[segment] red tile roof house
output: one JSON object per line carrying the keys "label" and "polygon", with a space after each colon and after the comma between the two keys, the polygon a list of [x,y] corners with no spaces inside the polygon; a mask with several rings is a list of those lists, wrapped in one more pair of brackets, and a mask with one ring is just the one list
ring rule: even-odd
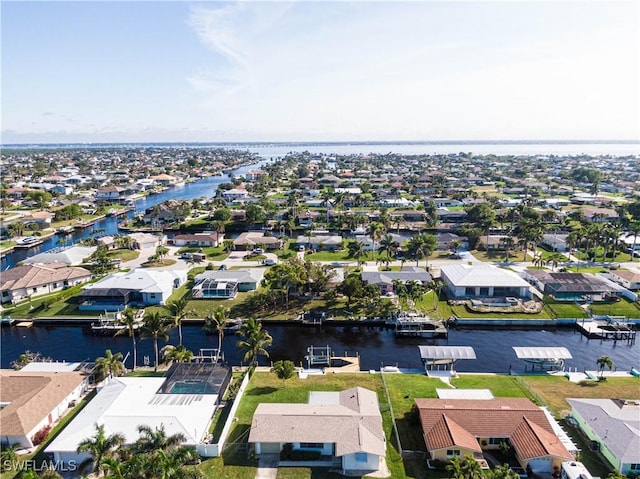
{"label": "red tile roof house", "polygon": [[543,410],[526,398],[496,398],[479,400],[463,399],[416,399],[428,454],[431,460],[449,461],[454,456],[470,456],[480,460],[484,451],[499,450],[501,442],[508,442],[513,449],[516,458],[522,468],[530,468],[533,472],[546,474],[560,470],[562,462],[574,459],[554,432]]}
{"label": "red tile roof house", "polygon": [[88,386],[88,378],[85,374],[78,372],[26,372],[7,370],[0,370],[0,402],[3,406],[0,412],[0,423],[2,427],[0,438],[0,444],[18,444],[24,448],[30,448],[34,446],[33,438],[36,433],[46,427],[51,426],[68,411],[68,407],[71,402],[78,400]]}
{"label": "red tile roof house", "polygon": [[[269,454],[279,454],[287,443],[294,450],[314,451],[327,460],[317,461],[320,466],[341,467],[344,473],[361,475],[375,471],[386,471],[386,442],[376,393],[364,388],[356,387],[339,392],[310,392],[308,403],[265,403],[259,404],[254,414],[249,436],[249,443],[254,444],[256,455]],[[296,465],[293,463],[280,465]]]}

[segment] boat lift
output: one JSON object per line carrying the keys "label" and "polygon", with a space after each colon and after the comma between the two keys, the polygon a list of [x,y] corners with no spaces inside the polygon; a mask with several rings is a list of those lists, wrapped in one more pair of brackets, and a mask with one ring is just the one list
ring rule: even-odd
{"label": "boat lift", "polygon": [[563,368],[565,359],[571,359],[572,356],[568,349],[564,347],[513,347],[517,357],[526,362],[532,364],[532,370],[535,370],[538,365],[541,371],[548,370],[559,370]]}
{"label": "boat lift", "polygon": [[420,351],[421,359],[424,365],[427,374],[436,368],[440,370],[440,366],[444,366],[446,371],[447,370],[453,373],[455,361],[463,359],[476,359],[476,355],[474,349],[469,346],[422,346],[418,346]]}

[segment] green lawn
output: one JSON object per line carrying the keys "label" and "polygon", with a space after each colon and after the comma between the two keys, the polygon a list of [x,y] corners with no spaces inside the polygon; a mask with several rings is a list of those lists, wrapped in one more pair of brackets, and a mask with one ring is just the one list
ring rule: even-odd
{"label": "green lawn", "polygon": [[[474,257],[481,261],[486,262],[504,262],[507,254],[503,251],[496,252],[492,251],[485,251],[473,250],[472,253]],[[531,261],[531,256],[525,259],[524,251],[517,251],[511,250],[509,256],[509,262],[516,262]]]}
{"label": "green lawn", "polygon": [[124,262],[139,258],[140,252],[136,250],[124,249],[118,249],[107,252],[107,257],[111,259],[119,259]]}
{"label": "green lawn", "polygon": [[348,261],[352,261],[352,258],[349,258],[348,254],[348,250],[334,251],[336,252],[328,251],[318,251],[314,253],[310,254],[305,254],[305,259],[308,259],[312,261],[334,261],[339,262]]}
{"label": "green lawn", "polygon": [[595,315],[625,316],[632,318],[640,318],[640,306],[638,302],[632,302],[625,298],[623,298],[618,302],[599,304],[593,303],[589,305],[589,310]]}
{"label": "green lawn", "polygon": [[206,259],[214,261],[222,261],[226,259],[229,254],[225,250],[223,246],[217,247],[206,247],[189,246],[180,248],[175,255],[179,255],[183,253],[202,253],[206,254]]}

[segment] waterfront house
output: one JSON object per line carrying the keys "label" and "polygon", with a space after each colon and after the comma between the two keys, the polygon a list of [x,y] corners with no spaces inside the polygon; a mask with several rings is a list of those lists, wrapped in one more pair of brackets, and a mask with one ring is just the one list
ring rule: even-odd
{"label": "waterfront house", "polygon": [[176,246],[184,247],[185,246],[208,247],[217,247],[223,242],[224,238],[223,234],[208,232],[189,234],[178,234],[168,241]]}
{"label": "waterfront house", "polygon": [[139,268],[128,272],[119,272],[113,273],[95,283],[85,286],[82,293],[78,296],[79,310],[84,311],[119,311],[131,306],[141,307],[155,305],[164,305],[174,290],[186,282],[187,278],[187,271],[181,270],[157,271]]}
{"label": "waterfront house", "polygon": [[39,230],[43,230],[51,227],[51,223],[54,216],[54,214],[47,211],[38,211],[22,217],[22,221],[25,226],[32,225],[36,225]]}
{"label": "waterfront house", "polygon": [[118,186],[107,186],[97,190],[95,194],[95,199],[97,203],[104,202],[118,202],[124,200],[126,193],[126,189]]}
{"label": "waterfront house", "polygon": [[397,281],[404,283],[414,281],[426,286],[431,280],[431,275],[425,269],[417,267],[405,267],[400,271],[362,271],[361,278],[364,283],[377,285],[380,290],[381,295],[394,292],[394,282]]}
{"label": "waterfront house", "polygon": [[640,400],[570,398],[566,400],[572,407],[571,415],[577,422],[580,429],[591,442],[591,447],[599,452],[611,465],[617,471],[628,476],[640,474]]}
{"label": "waterfront house", "polygon": [[193,299],[230,299],[235,297],[238,292],[255,291],[263,278],[265,272],[264,268],[248,268],[237,270],[220,270],[206,271],[195,276],[192,293]]}
{"label": "waterfront house", "polygon": [[248,232],[244,232],[237,237],[234,241],[234,250],[251,250],[257,247],[260,247],[269,250],[281,249],[283,245],[282,239],[272,236],[265,236],[265,231],[250,231]]}
{"label": "waterfront house", "polygon": [[271,454],[280,454],[287,444],[288,449],[316,453],[319,459],[325,455],[328,459],[324,464],[330,467],[340,467],[344,473],[350,473],[360,475],[383,468],[386,451],[386,445],[381,416],[376,393],[360,386],[338,392],[309,392],[308,403],[260,403],[254,414],[248,440],[254,446],[256,455]]}
{"label": "waterfront house", "polygon": [[70,267],[60,263],[50,264],[29,264],[15,267],[2,272],[0,276],[0,302],[5,303],[9,302],[14,303],[34,296],[51,293],[90,281],[92,275],[90,271],[81,267]]}
{"label": "waterfront house", "polygon": [[250,196],[246,189],[242,188],[233,188],[228,190],[222,191],[221,195],[224,200],[228,202],[233,202],[247,200]]}
{"label": "waterfront house", "polygon": [[533,285],[540,291],[551,296],[556,300],[561,301],[578,301],[599,302],[615,300],[618,296],[618,289],[602,278],[589,273],[552,272],[547,270],[526,269],[521,273],[523,278]]}
{"label": "waterfront house", "polygon": [[522,298],[531,298],[530,285],[522,278],[512,271],[487,264],[474,265],[460,264],[450,264],[441,267],[441,279],[444,284],[444,291],[450,299],[497,298],[513,297]]}
{"label": "waterfront house", "polygon": [[103,425],[108,434],[124,434],[126,444],[133,444],[139,437],[138,426],[147,425],[153,430],[163,428],[167,436],[181,434],[186,438],[182,444],[198,447],[198,453],[209,437],[209,427],[220,398],[224,395],[231,376],[230,368],[214,363],[182,363],[173,365],[163,377],[119,377],[108,380],[94,397],[47,447],[44,452],[53,455],[55,462],[68,463],[74,460],[78,465],[89,458],[88,453],[77,453],[78,443],[96,435],[96,424]]}
{"label": "waterfront house", "polygon": [[169,187],[177,183],[178,179],[174,176],[169,175],[164,173],[162,174],[156,175],[151,177],[151,181],[152,179],[156,184]]}
{"label": "waterfront house", "polygon": [[[3,446],[17,444],[22,448],[32,448],[39,442],[33,440],[38,432],[52,427],[59,418],[69,411],[69,407],[77,401],[86,390],[88,386],[88,376],[81,372],[49,368],[49,371],[36,370],[26,371],[0,370],[0,402],[3,406],[0,410],[0,423],[2,427],[0,442]],[[54,366],[61,363],[50,363]]]}
{"label": "waterfront house", "polygon": [[426,446],[430,460],[450,461],[454,457],[462,457],[469,456],[484,464],[483,451],[499,450],[501,443],[506,442],[512,446],[517,461],[523,469],[529,469],[535,474],[549,474],[560,469],[562,462],[575,459],[558,438],[544,411],[526,398],[454,399],[423,399],[415,398],[415,402],[418,409]]}

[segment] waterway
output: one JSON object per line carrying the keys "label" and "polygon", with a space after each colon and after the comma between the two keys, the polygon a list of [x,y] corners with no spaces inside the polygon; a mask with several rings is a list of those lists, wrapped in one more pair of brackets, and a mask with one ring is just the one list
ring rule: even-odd
{"label": "waterway", "polygon": [[[363,326],[322,326],[273,325],[265,324],[265,328],[273,338],[273,345],[269,348],[270,360],[289,359],[300,365],[309,346],[328,346],[338,355],[359,353],[361,360],[361,370],[379,369],[382,364],[408,368],[421,368],[421,362],[417,346],[423,344],[472,346],[478,359],[459,361],[456,365],[457,370],[463,372],[508,372],[510,365],[515,372],[524,371],[525,363],[516,358],[511,346],[543,346],[568,348],[574,358],[566,360],[566,367],[579,370],[597,370],[596,359],[602,355],[610,355],[618,371],[628,371],[633,367],[640,368],[640,345],[621,342],[589,340],[573,329],[535,330],[501,329],[451,329],[448,339],[397,338],[391,329]],[[77,361],[92,360],[103,355],[107,348],[128,355],[127,366],[132,366],[132,343],[129,337],[94,336],[87,326],[57,326],[3,327],[1,333],[0,367],[6,368],[25,350],[36,351],[55,360]],[[207,335],[199,325],[183,325],[183,341],[186,347],[196,352],[201,348],[217,348],[218,335]],[[243,354],[236,346],[237,337],[231,332],[224,336],[223,349],[227,361],[235,365],[241,364]],[[149,339],[138,340],[138,363],[142,366],[145,355],[153,365],[153,341]],[[169,344],[178,345],[177,329],[170,333]],[[269,364],[267,359],[260,357],[261,365]]]}
{"label": "waterway", "polygon": [[[56,234],[44,240],[43,244],[29,249],[17,249],[0,260],[0,270],[4,271],[30,256],[64,246],[70,246],[83,239],[93,236],[95,231],[100,231],[104,235],[114,235],[119,233],[118,224],[125,220],[124,216],[116,217],[108,216],[96,222],[93,226],[79,230],[75,230],[72,234],[66,235]],[[126,217],[130,219],[136,214],[170,199],[181,200],[190,200],[201,197],[210,198],[214,196],[219,185],[229,181],[229,177],[226,173],[220,176],[212,176],[166,190],[160,193],[143,197],[135,202],[135,210],[128,213]],[[257,163],[241,167],[232,171],[233,176],[241,176],[271,161],[266,159]]]}

